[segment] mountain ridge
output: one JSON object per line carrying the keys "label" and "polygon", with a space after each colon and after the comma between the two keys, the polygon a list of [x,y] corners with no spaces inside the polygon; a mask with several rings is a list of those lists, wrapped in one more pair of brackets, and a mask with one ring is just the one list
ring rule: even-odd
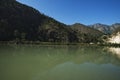
{"label": "mountain ridge", "polygon": [[[84,25],[78,24],[80,25],[67,25],[56,20],[52,18],[41,13],[37,10],[24,4],[20,4],[22,3],[15,1],[17,0],[10,0],[4,1],[6,0],[1,0],[0,3],[2,3],[2,5],[0,5],[0,41],[12,41],[19,42],[32,41],[49,42],[83,42],[87,43],[94,42],[98,42],[98,40],[103,34],[103,33],[99,31],[88,27]],[[81,30],[82,29],[84,30]]]}
{"label": "mountain ridge", "polygon": [[119,26],[120,28],[120,23],[116,23],[109,25],[99,23],[95,23],[97,24],[89,25],[88,26],[100,31],[106,34],[112,34]]}

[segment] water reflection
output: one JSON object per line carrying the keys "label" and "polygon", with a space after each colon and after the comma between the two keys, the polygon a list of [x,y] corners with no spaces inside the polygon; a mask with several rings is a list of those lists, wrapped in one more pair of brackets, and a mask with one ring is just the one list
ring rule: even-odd
{"label": "water reflection", "polygon": [[47,45],[43,46],[37,45],[16,45],[18,46],[13,45],[5,46],[7,45],[4,46],[0,46],[0,80],[120,80],[120,58],[116,55],[111,54],[108,47],[105,51],[105,49],[104,47],[94,46],[76,46],[58,45],[51,45],[53,46]]}
{"label": "water reflection", "polygon": [[107,50],[113,54],[114,55],[115,55],[120,58],[120,48],[118,47],[108,47]]}
{"label": "water reflection", "polygon": [[33,78],[35,79],[33,80],[41,80],[39,79],[46,80],[119,80],[120,78],[119,76],[120,72],[120,68],[115,66],[111,64],[106,64],[98,65],[91,63],[76,64],[71,62],[66,62],[68,63],[64,63],[56,66],[50,70],[45,71],[43,74],[39,74]]}
{"label": "water reflection", "polygon": [[118,54],[116,55],[120,56],[120,48],[111,47],[107,49],[114,54]]}

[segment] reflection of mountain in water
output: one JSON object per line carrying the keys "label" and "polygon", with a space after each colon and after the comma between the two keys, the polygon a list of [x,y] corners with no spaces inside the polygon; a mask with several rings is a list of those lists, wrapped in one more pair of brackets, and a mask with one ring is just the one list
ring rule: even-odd
{"label": "reflection of mountain in water", "polygon": [[[44,63],[45,64],[44,60],[47,64],[48,62],[57,64],[66,62],[67,61],[71,61],[78,64],[88,62],[99,64],[103,64],[108,63],[117,64],[115,63],[119,64],[120,58],[118,58],[118,55],[107,54],[109,53],[109,51],[110,51],[115,53],[116,51],[116,54],[119,54],[120,50],[119,48],[110,48],[108,49],[110,50],[108,51],[104,50],[104,52],[102,47],[92,46],[59,46],[55,45],[57,46],[11,46],[3,47],[3,45],[0,49],[0,53],[1,51],[0,55],[6,55],[6,54],[10,56],[8,57],[13,56],[17,58],[15,59],[25,56],[27,56],[23,58],[30,57],[34,57],[35,59],[38,58],[38,60],[42,60]],[[6,49],[7,47],[7,51]]]}
{"label": "reflection of mountain in water", "polygon": [[[30,80],[33,78],[36,78],[32,80],[37,80],[41,79],[42,76],[44,78],[41,80],[53,80],[52,77],[53,76],[57,78],[54,80],[59,80],[59,79],[64,80],[74,80],[77,78],[79,78],[81,79],[80,77],[78,74],[80,74],[84,76],[83,78],[85,78],[86,75],[90,77],[89,71],[94,70],[91,75],[91,76],[95,74],[93,73],[99,72],[102,70],[103,72],[97,74],[96,76],[100,74],[104,77],[105,76],[101,73],[105,73],[106,71],[106,74],[111,73],[110,75],[113,75],[112,74],[112,70],[115,70],[114,74],[119,74],[116,71],[120,70],[119,68],[120,64],[120,57],[119,59],[117,55],[109,54],[105,49],[104,52],[102,47],[92,46],[65,46],[67,45],[61,46],[63,45],[57,46],[40,46],[36,45],[28,46],[23,45],[19,46],[0,46],[0,65],[1,63],[0,72],[1,70],[0,75],[2,75],[2,80],[7,80],[6,78],[11,78],[8,80],[19,80],[18,78],[20,78],[20,80]],[[69,74],[68,76],[73,74],[74,76],[74,79],[71,78],[73,77],[67,77],[67,76],[68,72]],[[62,75],[63,79],[61,78],[57,79],[63,74],[66,74],[63,77]],[[60,74],[59,70],[62,71],[63,71],[60,75],[58,74],[59,72]],[[98,80],[100,80],[96,78],[94,79],[91,80]],[[90,80],[90,79],[82,79],[83,80]],[[78,75],[78,76],[75,77],[75,75],[74,74]],[[83,70],[83,72],[79,72],[82,70]],[[108,79],[106,80],[112,80],[110,79],[106,78]],[[46,79],[46,78],[50,78],[51,79]],[[6,75],[10,75],[8,76],[6,77]],[[58,72],[58,73],[57,74],[56,71]],[[25,77],[22,76],[26,75],[25,76]],[[110,76],[109,75],[105,75],[108,76]],[[15,75],[16,77],[16,78],[14,77]],[[65,78],[69,78],[67,79],[65,79]],[[110,69],[109,67],[110,65]],[[103,78],[102,80],[104,80]],[[117,78],[116,80],[118,80]],[[69,71],[66,71],[67,70]],[[77,71],[74,71],[75,70]],[[55,75],[56,74],[56,77]],[[46,77],[47,76],[49,77]]]}
{"label": "reflection of mountain in water", "polygon": [[113,47],[108,47],[107,50],[118,57],[119,59],[120,57],[120,48],[118,46],[117,48]]}

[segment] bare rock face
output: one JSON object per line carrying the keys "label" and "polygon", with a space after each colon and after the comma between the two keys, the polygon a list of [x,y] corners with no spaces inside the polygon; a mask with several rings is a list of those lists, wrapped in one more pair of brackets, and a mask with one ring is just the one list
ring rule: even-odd
{"label": "bare rock face", "polygon": [[116,32],[118,33],[112,34],[110,38],[109,37],[107,42],[109,43],[120,44],[120,32]]}

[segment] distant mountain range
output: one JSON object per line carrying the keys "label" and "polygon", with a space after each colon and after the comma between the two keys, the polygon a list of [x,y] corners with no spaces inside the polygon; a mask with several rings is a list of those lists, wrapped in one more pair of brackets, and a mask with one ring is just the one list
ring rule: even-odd
{"label": "distant mountain range", "polygon": [[107,25],[98,23],[97,24],[89,25],[89,27],[91,27],[102,32],[106,34],[110,34],[116,30],[116,29],[120,27],[120,23],[116,23],[111,25]]}
{"label": "distant mountain range", "polygon": [[110,26],[102,24],[96,24],[87,26],[79,23],[76,23],[72,25],[67,25],[56,20],[50,17],[40,13],[39,11],[33,8],[26,5],[20,3],[15,0],[0,0],[0,41],[11,41],[21,43],[26,43],[24,42],[28,41],[49,42],[74,42],[89,43],[93,42],[96,43],[99,41],[100,41],[101,36],[105,34],[110,34],[117,29],[120,25],[119,23],[114,24]]}

